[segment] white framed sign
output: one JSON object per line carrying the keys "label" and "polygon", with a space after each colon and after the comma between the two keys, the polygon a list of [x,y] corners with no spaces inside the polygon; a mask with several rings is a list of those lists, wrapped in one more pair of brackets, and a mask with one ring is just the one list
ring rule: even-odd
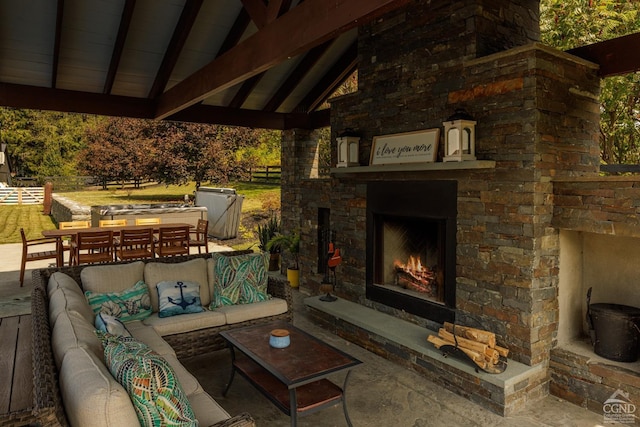
{"label": "white framed sign", "polygon": [[409,163],[435,162],[437,153],[440,131],[439,127],[433,129],[429,129],[374,137],[371,152],[370,161],[370,165],[377,165]]}

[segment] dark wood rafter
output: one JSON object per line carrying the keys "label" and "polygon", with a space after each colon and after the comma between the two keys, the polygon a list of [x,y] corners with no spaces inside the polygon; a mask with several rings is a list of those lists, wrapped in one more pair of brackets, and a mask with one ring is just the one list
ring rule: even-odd
{"label": "dark wood rafter", "polygon": [[267,25],[256,33],[202,68],[163,94],[158,101],[157,119],[166,118],[212,95],[235,85],[274,66],[290,57],[296,56],[346,31],[398,7],[408,4],[410,0],[356,0],[328,4],[323,0],[307,0]]}
{"label": "dark wood rafter", "polygon": [[114,83],[126,39],[133,14],[134,13],[136,0],[126,0],[123,9],[121,21],[114,46],[111,59],[104,86],[103,93],[106,94],[110,94]]}
{"label": "dark wood rafter", "polygon": [[57,85],[58,67],[60,54],[61,40],[62,27],[64,12],[64,0],[58,0],[57,2],[56,25],[54,39],[54,46],[52,62],[51,79],[51,87],[55,88]]}
{"label": "dark wood rafter", "polygon": [[169,117],[168,120],[185,121],[200,123],[213,123],[223,125],[251,127],[270,129],[284,129],[285,115],[276,113],[263,113],[258,111],[243,109],[236,109],[200,104],[196,104]]}
{"label": "dark wood rafter", "polygon": [[221,45],[218,52],[216,57],[218,57],[232,48],[237,45],[243,34],[246,30],[248,26],[251,21],[251,19],[246,10],[243,7],[240,11],[235,21],[225,39]]}
{"label": "dark wood rafter", "polygon": [[204,0],[187,0],[173,34],[151,89],[148,96],[149,98],[153,99],[160,95],[165,89],[191,30]]}
{"label": "dark wood rafter", "polygon": [[625,36],[569,50],[567,52],[571,54],[600,65],[599,74],[602,77],[619,75],[631,73],[640,70],[640,57],[637,53],[638,46],[640,46],[640,33],[636,33]]}
{"label": "dark wood rafter", "polygon": [[334,65],[314,87],[300,103],[296,106],[295,111],[302,112],[310,112],[315,110],[326,101],[327,98],[356,70],[358,58],[357,45],[355,41],[343,54]]}
{"label": "dark wood rafter", "polygon": [[264,107],[263,110],[271,112],[276,111],[286,99],[295,89],[301,81],[324,54],[327,50],[334,40],[330,40],[316,47],[309,51],[283,84],[279,87],[275,94],[271,98]]}
{"label": "dark wood rafter", "polygon": [[[253,90],[264,76],[266,72],[263,72],[248,79],[243,83],[234,96],[228,106],[231,108],[241,108],[244,103],[250,95]],[[269,7],[275,9],[276,4],[278,7],[277,12],[280,14],[284,13],[290,5],[290,0],[283,2],[277,2],[269,3]],[[253,7],[259,8],[261,2],[264,7],[264,4],[261,0],[255,2],[251,0],[245,0],[242,4],[249,4]],[[263,28],[264,23],[259,24],[254,21],[254,22],[258,28]],[[251,16],[251,12],[247,11],[250,16]],[[271,21],[276,18],[274,17]]]}
{"label": "dark wood rafter", "polygon": [[10,107],[36,109],[115,116],[139,118],[152,118],[157,104],[145,98],[140,98],[85,92],[6,83],[0,83],[0,105]]}
{"label": "dark wood rafter", "polygon": [[266,5],[263,0],[241,0],[245,9],[258,29],[262,28],[273,21],[287,11],[288,11],[291,5],[291,0],[270,0]]}
{"label": "dark wood rafter", "polygon": [[241,108],[244,103],[251,93],[255,87],[261,80],[265,73],[261,73],[244,81],[230,102],[228,106],[230,108]]}
{"label": "dark wood rafter", "polygon": [[283,113],[265,112],[243,109],[233,109],[225,107],[221,107],[198,104],[196,104],[169,117],[168,120],[183,121],[258,128],[282,130],[294,128],[313,129],[329,126],[330,122],[330,109],[323,110],[309,114],[303,113]]}

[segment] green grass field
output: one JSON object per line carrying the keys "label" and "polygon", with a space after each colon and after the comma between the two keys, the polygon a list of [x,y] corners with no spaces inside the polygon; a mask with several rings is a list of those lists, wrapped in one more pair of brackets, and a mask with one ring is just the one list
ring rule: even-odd
{"label": "green grass field", "polygon": [[[114,204],[183,202],[185,194],[192,195],[195,189],[195,184],[190,185],[174,186],[155,185],[139,189],[98,190],[58,193],[81,204],[89,206]],[[0,244],[21,242],[20,233],[20,228],[24,228],[29,239],[42,237],[42,231],[48,229],[55,229],[56,225],[52,217],[43,214],[43,205],[36,205],[4,206],[0,204]],[[221,186],[206,184],[209,186],[235,188],[237,193],[245,196],[242,209],[242,217],[253,217],[261,211],[280,209],[280,186],[250,183],[235,183]],[[249,238],[254,231],[242,226],[239,233]]]}

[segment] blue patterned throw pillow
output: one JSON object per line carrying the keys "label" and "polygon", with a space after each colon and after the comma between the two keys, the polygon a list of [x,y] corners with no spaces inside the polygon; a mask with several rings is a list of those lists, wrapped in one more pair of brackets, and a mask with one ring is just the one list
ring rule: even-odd
{"label": "blue patterned throw pillow", "polygon": [[147,346],[131,337],[124,337],[98,333],[103,342],[105,362],[114,378],[127,390],[132,402],[141,425],[154,427],[171,426],[197,427],[198,423],[193,412],[191,405],[172,368],[166,360]]}
{"label": "blue patterned throw pillow", "polygon": [[201,304],[200,291],[200,284],[186,281],[162,281],[157,284],[157,288],[159,303],[159,317],[168,317],[181,314],[202,312],[204,310]]}
{"label": "blue patterned throw pillow", "polygon": [[116,317],[102,313],[97,313],[95,320],[95,326],[97,330],[114,335],[117,335],[129,337],[132,335],[130,333],[122,321],[121,321]]}
{"label": "blue patterned throw pillow", "polygon": [[271,297],[267,294],[269,252],[230,256],[218,254],[213,254],[216,260],[214,270],[216,278],[214,286],[214,293],[212,302],[210,306],[211,309],[227,305],[245,304],[267,300]]}
{"label": "blue patterned throw pillow", "polygon": [[143,320],[151,315],[152,311],[150,298],[148,288],[144,281],[140,281],[131,287],[120,292],[106,293],[96,293],[86,290],[85,295],[95,315],[102,313],[119,318],[122,322],[126,322],[136,320]]}

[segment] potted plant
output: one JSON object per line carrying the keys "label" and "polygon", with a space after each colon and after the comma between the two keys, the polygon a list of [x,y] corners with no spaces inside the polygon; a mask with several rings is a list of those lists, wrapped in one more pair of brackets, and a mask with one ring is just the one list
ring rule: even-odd
{"label": "potted plant", "polygon": [[270,253],[270,258],[268,270],[271,271],[275,271],[279,270],[280,252],[280,247],[276,246],[270,249],[268,247],[269,241],[275,237],[280,232],[280,222],[278,216],[272,213],[272,216],[267,220],[265,224],[259,224],[257,230],[257,234],[259,241],[259,248],[261,251]]}
{"label": "potted plant", "polygon": [[291,234],[278,234],[269,241],[267,247],[270,251],[274,248],[278,248],[291,254],[292,258],[292,264],[287,269],[287,278],[291,286],[297,288],[299,285],[299,263],[300,241],[300,235],[296,232]]}

